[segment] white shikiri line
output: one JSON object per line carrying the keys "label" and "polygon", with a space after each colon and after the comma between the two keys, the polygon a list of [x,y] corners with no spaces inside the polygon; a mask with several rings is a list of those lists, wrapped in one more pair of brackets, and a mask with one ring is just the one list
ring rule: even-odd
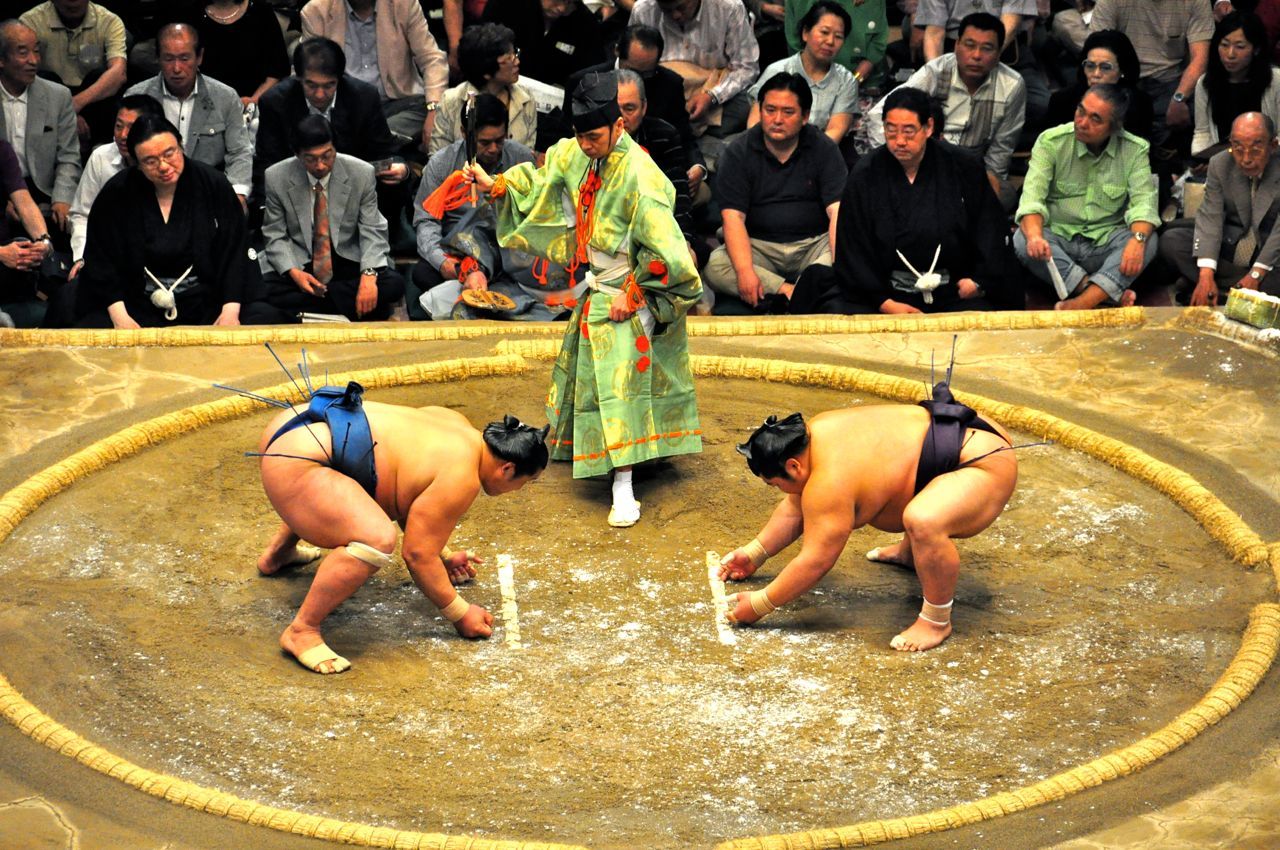
{"label": "white shikiri line", "polygon": [[505,631],[504,640],[509,647],[518,649],[523,647],[520,630],[514,578],[514,569],[512,556],[508,554],[500,554],[496,557],[502,601],[501,613]]}
{"label": "white shikiri line", "polygon": [[737,645],[737,636],[727,617],[728,604],[724,581],[719,578],[720,557],[716,552],[708,551],[706,555],[706,560],[708,579],[713,598],[713,614],[718,636],[719,642],[725,645]]}

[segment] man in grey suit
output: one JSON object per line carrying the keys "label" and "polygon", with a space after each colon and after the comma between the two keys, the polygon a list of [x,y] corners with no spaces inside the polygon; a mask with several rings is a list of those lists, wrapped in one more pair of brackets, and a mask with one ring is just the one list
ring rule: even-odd
{"label": "man in grey suit", "polygon": [[186,155],[223,171],[243,204],[252,186],[253,144],[243,119],[243,105],[236,90],[199,72],[203,56],[198,31],[187,23],[165,25],[156,36],[161,71],[157,76],[132,86],[126,94],[148,94],[161,103],[166,117],[180,130]]}
{"label": "man in grey suit", "polygon": [[299,121],[292,136],[295,156],[272,166],[265,171],[264,255],[263,296],[248,307],[247,324],[300,322],[300,313],[340,314],[351,320],[384,320],[404,293],[404,280],[390,265],[386,220],[378,210],[374,166],[351,156],[337,153],[329,124],[321,115],[308,115]]}
{"label": "man in grey suit", "polygon": [[1161,236],[1160,251],[1166,262],[1176,268],[1185,282],[1177,298],[1194,306],[1216,305],[1230,288],[1259,289],[1270,294],[1280,294],[1280,275],[1272,272],[1280,260],[1280,228],[1274,227],[1280,210],[1280,161],[1274,156],[1277,149],[1276,129],[1272,119],[1262,113],[1250,112],[1238,116],[1232,125],[1228,150],[1218,153],[1209,160],[1203,201],[1195,214],[1194,230],[1187,219],[1172,223]]}
{"label": "man in grey suit", "polygon": [[0,134],[12,144],[34,200],[39,204],[50,203],[50,219],[62,232],[67,229],[70,206],[81,172],[79,141],[70,91],[64,86],[36,77],[40,57],[36,33],[24,24],[12,21],[0,27],[0,126]]}

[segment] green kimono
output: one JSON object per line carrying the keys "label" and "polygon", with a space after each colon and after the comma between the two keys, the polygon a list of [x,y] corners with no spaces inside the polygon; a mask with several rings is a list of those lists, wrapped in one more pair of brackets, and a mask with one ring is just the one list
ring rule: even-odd
{"label": "green kimono", "polygon": [[[673,217],[674,190],[664,174],[630,137],[624,134],[603,164],[591,214],[589,291],[570,317],[546,402],[551,431],[547,440],[553,460],[572,460],[574,478],[589,477],[654,458],[701,452],[701,435],[688,353],[685,313],[701,297],[702,285],[684,238]],[[541,170],[526,162],[508,169],[495,189],[499,244],[570,266],[576,252],[575,219],[582,185],[593,163],[572,138],[551,146]],[[611,322],[608,312],[616,290],[631,287],[631,278],[643,294],[645,307],[624,322]],[[646,309],[653,315],[653,333],[646,334],[641,314]]]}

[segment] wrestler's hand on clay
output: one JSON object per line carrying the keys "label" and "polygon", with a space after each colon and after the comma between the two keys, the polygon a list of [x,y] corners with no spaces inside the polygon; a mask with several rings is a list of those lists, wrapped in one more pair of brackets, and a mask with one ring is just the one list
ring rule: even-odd
{"label": "wrestler's hand on clay", "polygon": [[750,625],[756,622],[759,618],[752,607],[749,600],[749,593],[744,592],[726,596],[726,601],[728,605],[727,616],[730,623],[734,625]]}
{"label": "wrestler's hand on clay", "polygon": [[741,549],[737,549],[723,557],[717,576],[723,581],[742,581],[754,574],[757,568],[748,555]]}
{"label": "wrestler's hand on clay", "polygon": [[493,615],[481,606],[472,604],[464,615],[454,625],[459,635],[468,638],[489,638],[492,634]]}
{"label": "wrestler's hand on clay", "polygon": [[460,550],[450,554],[448,558],[442,559],[451,583],[455,585],[464,583],[475,577],[477,572],[473,565],[483,564],[483,560],[477,557],[473,550]]}

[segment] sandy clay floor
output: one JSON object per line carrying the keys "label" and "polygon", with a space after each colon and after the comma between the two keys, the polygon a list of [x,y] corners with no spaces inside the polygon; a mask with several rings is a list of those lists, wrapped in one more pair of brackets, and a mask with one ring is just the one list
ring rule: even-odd
{"label": "sandy clay floor", "polygon": [[[274,641],[308,588],[312,566],[268,579],[256,576],[253,560],[275,525],[251,459],[243,458],[268,417],[265,412],[170,441],[91,477],[44,505],[4,543],[0,569],[0,668],[18,690],[60,721],[137,764],[257,801],[369,824],[497,838],[580,843],[595,848],[702,848],[721,840],[922,812],[1031,783],[1149,734],[1200,698],[1235,653],[1250,607],[1275,595],[1270,571],[1241,568],[1172,502],[1099,462],[1055,445],[1020,450],[1021,480],[1009,509],[989,532],[963,544],[955,636],[936,652],[903,656],[886,646],[920,604],[913,574],[862,559],[863,551],[894,539],[871,529],[855,532],[844,556],[815,593],[722,644],[715,628],[704,554],[746,542],[765,519],[778,495],[751,477],[732,447],[765,415],[882,402],[830,390],[717,380],[699,384],[706,450],[638,473],[645,518],[632,530],[607,529],[608,483],[573,481],[565,464],[513,497],[480,498],[453,537],[488,561],[467,597],[497,613],[502,606],[493,556],[512,556],[522,647],[514,647],[502,618],[491,641],[464,642],[416,591],[402,565],[378,575],[328,622],[327,640],[355,664],[344,676],[316,677],[281,655]],[[1056,382],[1081,396],[1054,413],[1122,425],[1111,433],[1159,447],[1180,432],[1185,411],[1117,412],[1128,404],[1088,390],[1061,355],[1080,342],[1011,336],[968,349],[956,386],[995,396],[1002,378],[1020,403],[1063,404]],[[539,363],[525,376],[380,390],[369,397],[395,404],[455,406],[479,425],[508,411],[537,421],[550,366]],[[808,359],[850,363],[914,376],[938,336],[903,357],[900,338],[815,344]],[[1135,366],[1159,351],[1162,380],[1180,386],[1178,344],[1200,359],[1231,349],[1218,340],[1169,333],[1136,352],[1115,333],[1096,337]],[[1246,505],[1265,540],[1275,510],[1256,499],[1272,482],[1270,469],[1244,475],[1202,457],[1196,473],[1217,477]],[[246,387],[274,381],[259,353],[236,351]],[[321,364],[368,365],[368,350],[311,348]],[[390,347],[372,359],[379,364],[424,360],[424,351]],[[1228,385],[1228,390],[1274,404],[1275,384]],[[1036,358],[1058,370],[1028,383]],[[1172,449],[1172,462],[1195,457],[1195,445]],[[163,413],[191,400],[145,402]],[[1211,408],[1221,400],[1208,393],[1186,403]],[[1264,357],[1233,351],[1243,367]],[[786,561],[780,557],[763,568],[763,581]]]}

